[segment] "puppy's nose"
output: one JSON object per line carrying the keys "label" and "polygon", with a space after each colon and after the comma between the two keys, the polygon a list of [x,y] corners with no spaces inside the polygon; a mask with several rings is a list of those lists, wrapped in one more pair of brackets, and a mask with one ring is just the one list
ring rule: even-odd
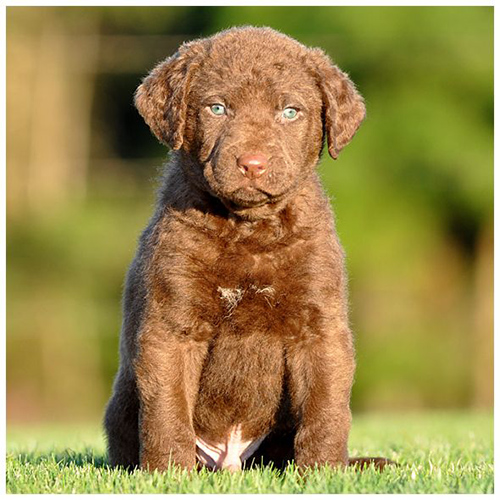
{"label": "puppy's nose", "polygon": [[266,170],[268,165],[268,159],[265,155],[258,153],[254,154],[245,154],[241,156],[237,159],[237,163],[240,171],[248,178],[253,179],[260,177]]}

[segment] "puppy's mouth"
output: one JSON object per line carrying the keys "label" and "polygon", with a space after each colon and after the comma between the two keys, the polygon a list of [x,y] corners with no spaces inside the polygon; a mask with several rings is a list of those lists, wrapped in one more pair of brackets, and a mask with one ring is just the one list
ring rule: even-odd
{"label": "puppy's mouth", "polygon": [[236,206],[246,208],[261,206],[272,201],[272,197],[265,190],[252,186],[244,186],[246,187],[241,187],[231,192],[228,197],[229,202]]}
{"label": "puppy's mouth", "polygon": [[211,161],[205,163],[204,168],[205,187],[211,193],[218,198],[232,211],[236,211],[257,208],[267,205],[272,205],[281,201],[286,195],[288,191],[284,186],[274,189],[259,181],[242,178],[238,175],[236,179],[221,175],[220,170],[216,169]]}

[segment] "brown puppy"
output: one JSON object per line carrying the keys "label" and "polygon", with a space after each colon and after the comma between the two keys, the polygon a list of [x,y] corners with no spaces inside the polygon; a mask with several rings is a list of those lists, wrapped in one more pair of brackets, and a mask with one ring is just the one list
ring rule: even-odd
{"label": "brown puppy", "polygon": [[105,417],[110,464],[163,470],[171,463],[192,469],[196,464],[236,470],[253,460],[280,466],[293,459],[298,466],[348,464],[347,444],[351,418],[349,403],[355,365],[353,344],[347,316],[347,294],[343,252],[335,232],[331,209],[315,171],[325,137],[334,159],[353,136],[365,115],[364,102],[347,76],[319,49],[310,49],[270,28],[235,28],[182,46],[177,53],[157,66],[138,88],[135,100],[137,108],[158,139],[174,150],[167,166],[155,213],[140,239],[138,251],[127,276],[123,307],[124,315],[120,349],[121,362]]}

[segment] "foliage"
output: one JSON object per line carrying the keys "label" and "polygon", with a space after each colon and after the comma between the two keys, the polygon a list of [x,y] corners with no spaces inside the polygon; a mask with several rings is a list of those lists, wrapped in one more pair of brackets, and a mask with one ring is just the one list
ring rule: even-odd
{"label": "foliage", "polygon": [[[359,359],[353,398],[354,409],[487,406],[492,404],[492,378],[493,172],[493,7],[190,7],[8,8],[8,47],[18,50],[8,57],[9,103],[8,170],[7,366],[9,409],[14,418],[27,413],[39,418],[94,417],[102,412],[117,364],[121,284],[140,231],[152,210],[154,177],[166,154],[132,107],[132,95],[141,77],[161,58],[171,54],[182,41],[241,24],[269,25],[309,45],[320,46],[351,76],[366,100],[368,116],[353,141],[335,162],[323,154],[319,170],[335,210],[339,235],[345,248],[350,279],[351,317]],[[28,200],[42,192],[33,162],[36,127],[16,123],[24,107],[40,101],[29,90],[36,87],[38,73],[29,71],[29,41],[37,51],[48,39],[39,35],[55,27],[62,47],[69,47],[71,99],[78,100],[74,77],[86,79],[92,96],[89,123],[76,135],[88,138],[84,194],[80,198],[71,191],[60,206],[46,198],[30,207]],[[100,53],[93,71],[74,72],[81,60],[72,53],[81,41],[93,41]],[[64,173],[56,163],[46,162],[43,173],[55,181]],[[67,120],[65,101],[42,121]],[[52,144],[56,160],[62,147],[55,137],[40,149],[45,154]],[[62,74],[44,76],[57,88]],[[20,63],[19,80],[13,78],[12,66]]]}

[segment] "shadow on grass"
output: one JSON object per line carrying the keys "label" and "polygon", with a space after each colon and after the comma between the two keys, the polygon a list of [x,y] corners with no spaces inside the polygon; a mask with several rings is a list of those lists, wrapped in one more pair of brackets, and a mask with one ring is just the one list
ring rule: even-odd
{"label": "shadow on grass", "polygon": [[[95,468],[112,470],[115,469],[123,471],[127,473],[131,473],[138,468],[134,468],[112,467],[107,460],[106,455],[102,453],[97,453],[89,447],[82,452],[79,452],[69,449],[59,452],[48,452],[44,453],[35,451],[12,454],[13,459],[24,465],[34,465],[55,464],[60,467],[84,467],[89,465]],[[352,459],[349,468],[359,473],[372,469],[380,472],[386,468],[400,467],[400,464],[387,459],[373,458],[366,458],[364,459]],[[293,463],[288,463],[277,468],[273,463],[266,464],[253,462],[244,465],[243,470],[245,471],[256,470],[261,471],[268,470],[272,471],[280,476],[284,476],[287,471],[293,474],[295,470]],[[311,473],[315,473],[317,469],[315,468],[299,475],[304,480]],[[206,469],[202,468],[197,468],[198,472]],[[378,462],[384,461],[382,465]]]}
{"label": "shadow on grass", "polygon": [[[116,467],[111,466],[107,460],[106,454],[102,453],[97,453],[93,450],[89,448],[81,452],[68,449],[58,452],[44,452],[36,451],[16,453],[10,453],[10,458],[23,465],[40,465],[55,464],[60,467],[84,467],[89,465],[95,468],[113,470],[119,470],[130,474],[137,470],[137,467],[125,468],[120,466]],[[243,467],[244,471],[256,470],[261,471],[269,470],[281,475],[285,473],[285,467],[275,467],[272,463],[267,465],[259,464],[254,462],[247,464]],[[223,471],[214,472],[203,467],[195,470],[198,472],[212,473],[216,474]]]}

